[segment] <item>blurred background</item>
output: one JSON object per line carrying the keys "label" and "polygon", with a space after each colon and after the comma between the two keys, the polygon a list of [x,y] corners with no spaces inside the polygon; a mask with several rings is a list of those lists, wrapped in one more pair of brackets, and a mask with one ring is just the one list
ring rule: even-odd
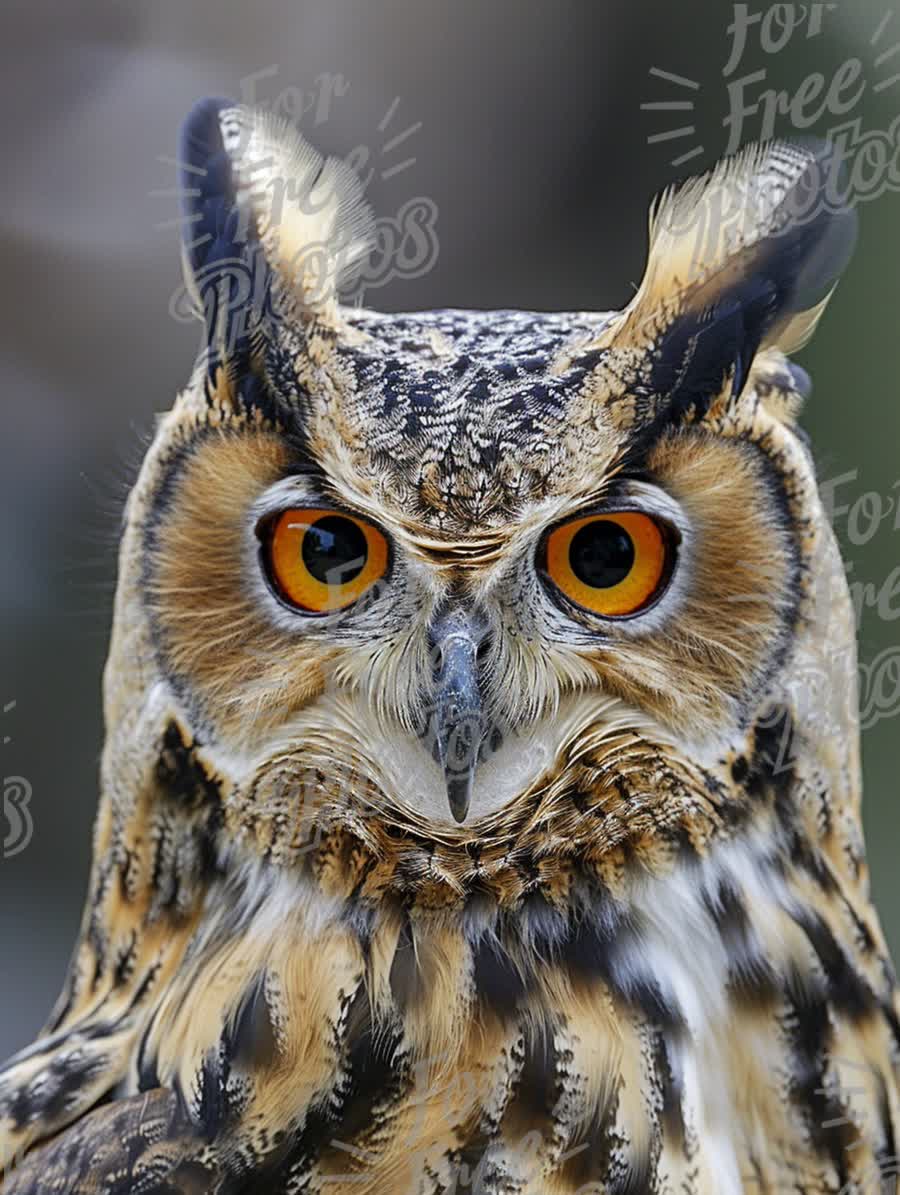
{"label": "blurred background", "polygon": [[[200,331],[169,314],[180,281],[174,158],[178,123],[198,96],[218,93],[280,105],[319,148],[362,164],[375,212],[394,216],[409,199],[425,197],[436,206],[439,253],[428,272],[368,291],[366,304],[393,311],[438,306],[604,309],[624,305],[643,271],[648,200],[667,182],[710,165],[736,133],[744,141],[766,132],[767,103],[736,119],[768,90],[784,93],[775,131],[825,134],[841,125],[886,144],[900,107],[899,14],[877,0],[754,9],[743,38],[739,6],[697,0],[628,2],[428,0],[258,0],[251,6],[203,0],[5,1],[0,58],[4,141],[0,230],[6,279],[0,337],[3,376],[0,500],[3,773],[29,782],[34,832],[25,850],[0,858],[0,1058],[31,1039],[54,1001],[76,931],[86,884],[102,729],[100,683],[107,641],[120,507],[153,421],[187,379]],[[860,655],[882,681],[881,713],[865,730],[866,822],[874,890],[896,959],[900,957],[898,641],[900,634],[900,530],[895,530],[900,409],[897,401],[900,195],[868,182],[858,251],[813,343],[799,358],[816,382],[805,416],[824,479],[836,479],[837,523],[854,581],[870,600],[861,617]]]}

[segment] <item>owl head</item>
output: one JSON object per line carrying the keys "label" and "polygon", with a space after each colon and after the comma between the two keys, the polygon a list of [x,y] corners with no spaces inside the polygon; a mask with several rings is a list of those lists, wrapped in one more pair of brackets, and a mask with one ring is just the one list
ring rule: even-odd
{"label": "owl head", "polygon": [[[143,792],[158,769],[189,757],[188,786],[218,785],[228,840],[287,857],[324,826],[340,826],[368,850],[414,837],[420,874],[436,842],[449,860],[486,841],[509,854],[533,831],[562,848],[585,839],[597,779],[620,795],[633,779],[648,825],[710,795],[741,759],[766,710],[792,708],[796,721],[821,725],[823,708],[803,706],[817,677],[852,723],[852,627],[844,582],[817,493],[811,456],[795,422],[809,379],[785,358],[809,337],[854,243],[854,216],[830,204],[828,153],[782,143],[754,147],[660,198],[651,215],[648,261],[640,287],[622,312],[443,311],[383,315],[339,302],[368,250],[370,222],[357,181],[342,163],[323,160],[282,120],[222,101],[203,101],[183,129],[186,280],[205,333],[190,383],[160,422],[127,508],[112,649],[106,675],[106,793]],[[844,736],[835,767],[854,767],[854,735]]]}

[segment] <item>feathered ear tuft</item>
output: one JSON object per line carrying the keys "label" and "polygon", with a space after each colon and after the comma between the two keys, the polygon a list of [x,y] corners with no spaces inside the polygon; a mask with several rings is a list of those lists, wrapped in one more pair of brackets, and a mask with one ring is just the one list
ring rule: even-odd
{"label": "feathered ear tuft", "polygon": [[710,173],[663,194],[651,212],[649,254],[644,278],[632,302],[605,331],[598,348],[640,350],[651,354],[650,387],[661,404],[668,400],[683,409],[707,406],[731,377],[731,395],[739,395],[755,354],[762,348],[798,350],[811,334],[854,247],[857,227],[855,212],[837,202],[836,165],[827,146],[808,147],[779,142],[749,148],[717,165]]}
{"label": "feathered ear tuft", "polygon": [[316,321],[332,327],[339,326],[338,296],[363,265],[371,246],[372,219],[357,178],[346,163],[319,155],[286,120],[221,99],[205,99],[196,105],[183,125],[180,147],[184,209],[183,255],[187,287],[206,323],[211,355],[228,363],[230,369],[266,332],[268,319],[275,313],[299,321]]}

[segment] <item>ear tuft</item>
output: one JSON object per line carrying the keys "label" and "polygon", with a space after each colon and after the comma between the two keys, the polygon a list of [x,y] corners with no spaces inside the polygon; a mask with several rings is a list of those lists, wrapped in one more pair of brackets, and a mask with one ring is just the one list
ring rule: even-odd
{"label": "ear tuft", "polygon": [[230,374],[238,371],[266,331],[274,297],[277,314],[339,326],[338,295],[356,276],[370,250],[372,219],[357,178],[347,163],[321,156],[283,119],[220,99],[205,99],[196,104],[183,125],[179,149],[184,213],[183,256],[186,285],[195,308],[206,322],[211,370],[217,361],[227,361]]}
{"label": "ear tuft", "polygon": [[660,399],[671,398],[678,406],[696,409],[720,391],[729,376],[732,395],[740,392],[755,354],[764,347],[793,352],[808,340],[853,249],[857,230],[856,212],[840,204],[836,163],[828,147],[775,143],[752,146],[707,173],[663,194],[651,212],[648,264],[640,288],[627,308],[606,330],[599,347],[639,349],[652,354],[652,387]]}
{"label": "ear tuft", "polygon": [[[635,307],[680,296],[684,310],[698,310],[747,284],[752,291],[770,290],[775,322],[768,330],[769,343],[775,343],[795,317],[814,314],[803,335],[808,336],[853,251],[857,230],[856,212],[836,201],[836,164],[828,146],[776,142],[752,146],[722,162],[707,174],[663,194],[651,212],[647,271]],[[777,342],[784,352],[800,346],[796,335],[787,336],[788,343]]]}

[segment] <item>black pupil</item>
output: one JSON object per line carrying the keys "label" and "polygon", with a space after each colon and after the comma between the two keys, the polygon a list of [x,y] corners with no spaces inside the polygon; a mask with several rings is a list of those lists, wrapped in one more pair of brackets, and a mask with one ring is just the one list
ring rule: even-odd
{"label": "black pupil", "polygon": [[363,569],[367,558],[367,542],[363,531],[351,520],[341,516],[333,515],[323,517],[310,526],[303,537],[301,551],[303,562],[310,574],[317,580],[327,585],[336,586],[345,584],[356,578]]}
{"label": "black pupil", "polygon": [[632,539],[620,525],[611,521],[597,521],[585,525],[575,534],[571,542],[569,552],[570,565],[576,578],[584,584],[594,588],[609,588],[622,582],[631,571],[635,558],[635,549]]}

